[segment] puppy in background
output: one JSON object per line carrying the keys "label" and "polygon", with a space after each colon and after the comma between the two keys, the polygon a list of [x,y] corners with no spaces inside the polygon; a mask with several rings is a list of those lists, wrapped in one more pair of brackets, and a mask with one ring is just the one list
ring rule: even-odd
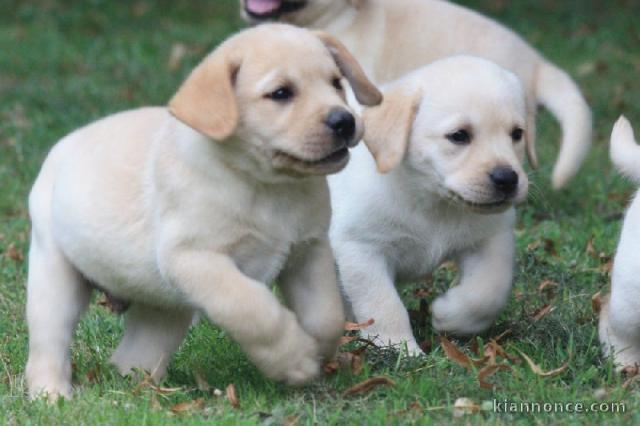
{"label": "puppy in background", "polygon": [[[93,283],[114,296],[132,303],[125,319],[125,334],[111,360],[123,375],[135,368],[149,371],[156,381],[163,377],[171,356],[185,336],[195,311],[200,311],[237,341],[250,358],[267,376],[296,386],[318,376],[322,360],[333,357],[345,322],[328,235],[331,211],[326,175],[343,170],[349,159],[349,150],[362,136],[362,124],[347,105],[341,83],[342,75],[349,79],[358,99],[369,106],[380,102],[381,96],[346,49],[330,36],[280,24],[247,30],[225,41],[191,73],[167,107],[143,108],[112,115],[71,133],[55,145],[45,161],[29,197],[32,232],[29,260],[27,310],[29,349],[26,376],[31,397],[46,393],[51,399],[71,394],[71,362],[69,348],[78,320],[89,303]],[[277,278],[287,306],[283,306],[268,287]]]}
{"label": "puppy in background", "polygon": [[486,58],[515,73],[522,81],[526,95],[527,126],[525,130],[529,141],[528,157],[532,167],[537,167],[538,162],[535,149],[535,120],[537,105],[542,104],[561,122],[563,137],[552,179],[554,189],[562,188],[577,172],[587,155],[591,145],[591,112],[577,86],[567,74],[549,62],[519,36],[499,23],[471,10],[447,1],[433,0],[240,0],[243,17],[252,24],[275,19],[302,26],[325,30],[337,37],[350,49],[376,83],[385,83],[399,78],[411,71],[439,59],[456,54],[468,54]]}
{"label": "puppy in background", "polygon": [[[606,297],[601,308],[599,324],[599,334],[605,355],[611,355],[619,368],[640,364],[640,195],[636,194],[626,214],[617,251],[615,256],[612,274],[612,287],[610,296]],[[611,137],[610,151],[612,162],[621,173],[640,184],[640,147],[635,142],[632,126],[626,118],[622,117],[615,124]]]}
{"label": "puppy in background", "polygon": [[381,345],[406,344],[410,354],[422,353],[413,335],[407,312],[395,285],[424,278],[445,260],[456,261],[460,274],[456,284],[432,304],[432,324],[437,331],[466,335],[481,332],[491,325],[506,304],[511,290],[514,262],[514,205],[527,197],[528,179],[522,167],[526,146],[527,114],[522,86],[514,74],[484,59],[468,56],[456,56],[434,62],[383,88],[384,100],[382,105],[364,109],[365,132],[364,140],[374,159],[362,145],[355,149],[346,170],[329,178],[334,213],[330,233],[342,286],[357,321],[375,318],[375,324],[365,331]]}

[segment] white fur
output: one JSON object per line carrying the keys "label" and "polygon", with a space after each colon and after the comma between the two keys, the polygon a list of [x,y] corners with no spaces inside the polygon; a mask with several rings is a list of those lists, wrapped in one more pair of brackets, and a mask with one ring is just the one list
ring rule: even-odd
{"label": "white fur", "polygon": [[[626,214],[612,272],[612,288],[610,297],[605,299],[600,314],[599,333],[605,354],[613,356],[615,362],[620,368],[640,363],[640,199],[640,195],[636,195]],[[632,127],[626,118],[621,117],[615,125],[611,137],[611,157],[614,165],[623,173],[640,184],[640,147],[635,143]]]}
{"label": "white fur", "polygon": [[[460,270],[459,282],[432,304],[432,322],[435,330],[463,335],[480,332],[489,327],[507,302],[512,282],[514,255],[514,210],[511,204],[523,199],[527,192],[527,178],[520,164],[524,155],[524,141],[515,143],[507,136],[515,122],[524,126],[526,116],[522,88],[514,75],[489,62],[478,58],[461,56],[441,60],[414,72],[384,88],[385,102],[392,102],[391,93],[399,87],[404,89],[402,96],[406,103],[417,93],[420,98],[403,161],[388,174],[379,174],[373,159],[364,146],[357,147],[346,170],[329,178],[334,213],[330,235],[339,268],[340,281],[357,321],[373,318],[376,323],[365,331],[381,344],[406,344],[411,354],[421,353],[410,326],[408,314],[396,289],[396,284],[422,279],[447,259],[455,260]],[[515,197],[498,211],[477,212],[450,195],[452,191],[468,200],[487,203],[487,172],[495,165],[508,165],[518,172],[520,182]],[[468,147],[457,147],[443,136],[455,129],[458,122],[471,124],[475,138]],[[365,143],[372,124],[365,110]],[[394,135],[388,145],[402,145],[401,135]]]}

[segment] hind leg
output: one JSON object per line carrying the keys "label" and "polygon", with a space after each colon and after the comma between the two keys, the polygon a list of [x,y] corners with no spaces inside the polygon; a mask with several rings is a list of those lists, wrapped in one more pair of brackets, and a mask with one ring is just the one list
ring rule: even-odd
{"label": "hind leg", "polygon": [[165,375],[170,358],[183,340],[192,322],[193,310],[169,310],[156,308],[134,303],[130,308],[125,319],[125,330],[123,338],[110,360],[122,375],[129,373],[134,369],[138,369],[149,372],[156,383]]}
{"label": "hind leg", "polygon": [[51,238],[37,238],[33,232],[29,257],[29,266],[27,296],[27,317],[29,332],[29,351],[26,369],[26,377],[31,399],[44,394],[54,401],[58,396],[71,397],[71,367],[70,346],[75,328],[90,299],[91,290],[83,278],[67,260]]}

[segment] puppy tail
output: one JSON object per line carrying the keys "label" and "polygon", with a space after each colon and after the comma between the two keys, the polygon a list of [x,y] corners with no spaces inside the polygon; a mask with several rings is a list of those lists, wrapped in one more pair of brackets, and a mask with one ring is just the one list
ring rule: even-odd
{"label": "puppy tail", "polygon": [[640,184],[640,147],[635,141],[633,129],[629,121],[622,115],[615,124],[611,135],[610,150],[610,154],[612,162],[621,173]]}
{"label": "puppy tail", "polygon": [[553,189],[559,189],[565,186],[575,175],[587,156],[592,142],[592,120],[591,111],[575,82],[563,71],[548,62],[540,62],[537,72],[536,91],[537,98],[558,120],[562,126],[563,137],[557,160],[554,167],[552,178]]}

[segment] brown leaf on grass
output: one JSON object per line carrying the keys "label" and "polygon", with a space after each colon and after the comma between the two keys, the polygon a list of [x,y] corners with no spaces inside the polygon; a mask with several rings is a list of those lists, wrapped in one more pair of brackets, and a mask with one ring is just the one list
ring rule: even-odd
{"label": "brown leaf on grass", "polygon": [[504,331],[499,335],[491,340],[492,340],[497,343],[498,342],[504,338],[506,336],[512,333],[512,331],[511,329],[507,329]]}
{"label": "brown leaf on grass", "polygon": [[87,381],[91,383],[94,383],[98,377],[100,368],[98,367],[97,367],[88,371],[85,376]]}
{"label": "brown leaf on grass", "polygon": [[24,257],[22,253],[16,248],[15,244],[11,243],[6,249],[5,251],[5,255],[10,259],[14,261],[14,262],[21,263],[24,261]]}
{"label": "brown leaf on grass", "polygon": [[547,304],[535,310],[532,315],[534,322],[538,322],[539,321],[545,316],[554,310],[555,310],[555,306],[551,305],[552,304]]}
{"label": "brown leaf on grass", "polygon": [[613,260],[610,256],[606,256],[604,259],[606,259],[600,266],[599,268],[600,272],[610,275],[612,271],[613,267]]}
{"label": "brown leaf on grass", "polygon": [[281,424],[284,426],[296,426],[298,423],[300,416],[292,415],[290,415],[283,420],[285,421]]}
{"label": "brown leaf on grass", "polygon": [[548,238],[547,238],[545,239],[544,240],[544,249],[546,253],[554,257],[557,257],[558,255],[554,241]]}
{"label": "brown leaf on grass", "polygon": [[585,250],[585,252],[589,255],[593,257],[597,257],[597,252],[594,246],[593,240],[594,242],[594,236],[590,236],[592,237],[588,240]]}
{"label": "brown leaf on grass", "polygon": [[347,331],[357,331],[365,329],[369,327],[375,323],[375,321],[373,318],[361,323],[346,322],[344,328]]}
{"label": "brown leaf on grass", "polygon": [[487,382],[486,379],[491,376],[495,374],[498,370],[511,370],[511,367],[509,365],[501,364],[495,364],[493,365],[488,365],[479,370],[477,377],[478,382],[481,388],[486,389],[493,390],[497,388],[495,384]]}
{"label": "brown leaf on grass", "polygon": [[358,337],[356,336],[341,336],[339,340],[339,346],[342,346],[352,342],[358,339]]}
{"label": "brown leaf on grass", "polygon": [[540,366],[535,363],[531,358],[521,351],[517,350],[525,361],[526,361],[533,373],[539,376],[544,377],[550,377],[558,375],[565,371],[568,367],[569,363],[567,362],[560,367],[546,372],[543,371]]}
{"label": "brown leaf on grass", "polygon": [[600,291],[596,293],[591,297],[591,303],[593,312],[598,315],[600,314],[602,307],[603,300],[602,299],[601,291]]}
{"label": "brown leaf on grass", "polygon": [[498,356],[499,357],[509,360],[509,361],[519,363],[521,358],[507,353],[501,345],[497,343],[496,339],[492,339],[485,345],[484,352],[485,358],[489,360],[488,365],[496,364]]}
{"label": "brown leaf on grass", "polygon": [[360,355],[354,355],[354,356],[351,362],[351,370],[353,375],[355,376],[360,375],[362,371],[364,368],[364,356]]}
{"label": "brown leaf on grass", "polygon": [[234,409],[238,409],[240,408],[240,404],[239,400],[237,396],[236,389],[234,384],[229,384],[226,389],[226,395],[231,405]]}
{"label": "brown leaf on grass", "polygon": [[324,373],[328,375],[334,373],[340,369],[340,365],[339,361],[336,360],[325,363],[323,366],[323,369]]}
{"label": "brown leaf on grass", "polygon": [[547,279],[548,280],[544,280],[539,284],[538,291],[542,293],[543,292],[551,290],[558,287],[558,283],[555,282]]}
{"label": "brown leaf on grass", "polygon": [[464,353],[454,344],[444,337],[440,335],[440,342],[445,354],[449,359],[462,366],[470,370],[474,366],[481,366],[486,362],[486,358],[475,360],[469,357]]}
{"label": "brown leaf on grass", "polygon": [[171,412],[176,413],[181,413],[196,410],[202,410],[204,407],[204,398],[199,398],[195,400],[179,403],[171,407]]}
{"label": "brown leaf on grass", "polygon": [[466,368],[471,369],[472,365],[471,359],[465,354],[454,344],[444,337],[440,335],[440,343],[446,356],[451,360],[461,366]]}
{"label": "brown leaf on grass", "polygon": [[366,393],[370,391],[376,387],[383,386],[395,386],[396,383],[391,379],[385,376],[376,376],[378,377],[373,377],[357,384],[351,387],[344,391],[343,396],[348,396],[358,394]]}
{"label": "brown leaf on grass", "polygon": [[640,365],[636,363],[636,364],[632,365],[628,365],[624,367],[621,371],[622,374],[628,377],[625,381],[622,386],[623,389],[627,389],[631,384],[640,379]]}

